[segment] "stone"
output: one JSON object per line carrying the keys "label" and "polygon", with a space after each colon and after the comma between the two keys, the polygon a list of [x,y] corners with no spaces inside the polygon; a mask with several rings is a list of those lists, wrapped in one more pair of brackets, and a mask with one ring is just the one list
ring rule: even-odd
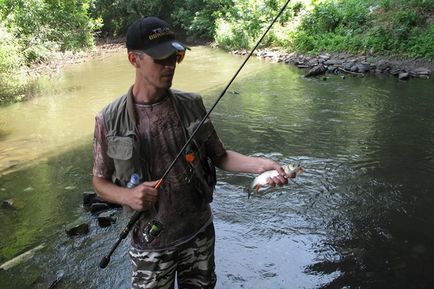
{"label": "stone", "polygon": [[314,67],[305,75],[305,77],[309,77],[316,76],[324,74],[327,70],[327,68],[323,65],[318,65]]}
{"label": "stone", "polygon": [[311,68],[310,67],[309,65],[301,64],[297,64],[296,66],[301,69]]}
{"label": "stone", "polygon": [[15,208],[14,204],[14,200],[12,199],[8,199],[3,201],[2,202],[2,208],[7,209],[13,209]]}
{"label": "stone", "polygon": [[106,203],[94,203],[90,206],[90,210],[92,214],[95,214],[102,211],[109,210],[110,208],[110,206]]}
{"label": "stone", "polygon": [[97,217],[98,223],[100,227],[107,227],[111,225],[116,222],[116,218],[114,218],[114,212],[104,211],[106,212],[99,213]]}
{"label": "stone", "polygon": [[370,67],[371,69],[370,64],[363,62],[361,63],[360,63],[356,65],[359,73],[363,73],[364,74],[370,71]]}
{"label": "stone", "polygon": [[394,76],[398,76],[401,72],[401,69],[396,67],[395,67],[390,70],[390,74]]}
{"label": "stone", "polygon": [[383,72],[387,70],[390,70],[391,65],[388,61],[382,60],[378,62],[376,66],[378,70],[381,70],[379,71]]}
{"label": "stone", "polygon": [[410,74],[406,72],[400,72],[398,76],[399,80],[408,80],[410,78]]}
{"label": "stone", "polygon": [[319,64],[317,59],[316,58],[312,58],[308,60],[307,63],[312,66],[315,66]]}
{"label": "stone", "polygon": [[331,65],[327,67],[327,72],[332,73],[334,73],[337,68],[335,66]]}
{"label": "stone", "polygon": [[352,67],[353,67],[353,63],[346,62],[342,64],[342,68],[346,70],[351,71]]}
{"label": "stone", "polygon": [[356,65],[352,65],[352,66],[349,71],[354,72],[358,72],[359,70],[359,68],[357,64]]}
{"label": "stone", "polygon": [[323,54],[319,55],[319,58],[326,60],[329,60],[330,59],[330,55],[328,54]]}
{"label": "stone", "polygon": [[93,203],[97,202],[101,202],[100,201],[96,193],[92,191],[88,191],[83,193],[83,206],[86,207],[90,207]]}
{"label": "stone", "polygon": [[80,218],[78,219],[72,223],[68,224],[65,228],[65,230],[66,234],[70,237],[81,235],[85,235],[89,233],[89,223],[85,220],[82,218]]}
{"label": "stone", "polygon": [[431,73],[432,72],[428,69],[423,67],[419,67],[419,68],[414,69],[412,72],[417,75],[430,75]]}
{"label": "stone", "polygon": [[98,208],[104,206],[102,205],[96,205],[92,210],[92,205],[95,204],[105,204],[110,208],[119,208],[122,206],[117,204],[107,202],[98,196],[95,192],[91,191],[89,191],[83,193],[83,207],[87,210],[91,210],[92,213],[94,209],[95,210],[98,211],[97,207]]}
{"label": "stone", "polygon": [[334,59],[329,59],[331,60],[327,60],[322,64],[327,65],[334,65],[338,62]]}

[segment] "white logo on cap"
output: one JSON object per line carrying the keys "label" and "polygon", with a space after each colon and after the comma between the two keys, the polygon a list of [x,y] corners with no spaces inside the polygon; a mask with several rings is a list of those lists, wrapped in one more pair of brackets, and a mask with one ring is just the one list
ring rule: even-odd
{"label": "white logo on cap", "polygon": [[148,37],[151,40],[153,40],[157,38],[169,35],[174,35],[174,34],[170,29],[166,27],[167,28],[159,28],[153,29],[151,33]]}

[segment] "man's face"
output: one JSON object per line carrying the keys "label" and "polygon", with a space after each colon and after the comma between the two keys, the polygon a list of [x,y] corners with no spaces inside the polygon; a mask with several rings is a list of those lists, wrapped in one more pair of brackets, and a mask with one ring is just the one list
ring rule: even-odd
{"label": "man's face", "polygon": [[173,78],[175,72],[177,57],[176,52],[167,58],[160,60],[156,60],[152,58],[148,55],[143,52],[133,51],[135,52],[129,52],[135,54],[136,67],[144,81],[145,85],[149,85],[159,89],[167,89],[171,87]]}

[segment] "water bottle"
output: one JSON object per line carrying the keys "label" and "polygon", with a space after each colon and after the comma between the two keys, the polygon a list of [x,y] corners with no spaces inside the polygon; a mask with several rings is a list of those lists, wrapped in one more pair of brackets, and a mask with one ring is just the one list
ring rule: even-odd
{"label": "water bottle", "polygon": [[136,187],[139,183],[139,179],[140,179],[139,175],[137,173],[133,173],[135,174],[132,174],[130,180],[127,184],[127,188],[131,189],[132,188]]}
{"label": "water bottle", "polygon": [[[135,173],[131,175],[130,180],[127,184],[126,187],[129,189],[131,189],[135,187],[140,183],[139,179],[140,179],[139,175],[136,173]],[[135,212],[130,207],[125,205],[124,207],[123,205],[123,215],[130,219]]]}

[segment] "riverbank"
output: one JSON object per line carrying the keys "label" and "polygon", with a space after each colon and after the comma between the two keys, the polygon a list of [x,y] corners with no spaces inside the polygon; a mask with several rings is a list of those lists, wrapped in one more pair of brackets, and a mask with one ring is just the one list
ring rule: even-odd
{"label": "riverbank", "polygon": [[[363,76],[367,74],[385,75],[389,75],[397,77],[401,80],[406,80],[413,78],[430,79],[434,71],[434,62],[422,59],[407,59],[377,55],[356,55],[348,53],[325,53],[318,55],[306,55],[294,52],[287,53],[280,49],[265,49],[255,52],[256,56],[273,62],[291,64],[301,69],[306,69],[306,77],[320,76],[326,74],[348,74],[358,76]],[[230,53],[237,55],[247,55],[249,52],[245,50],[237,50]]]}
{"label": "riverbank", "polygon": [[97,39],[97,43],[93,48],[77,52],[68,51],[55,53],[48,61],[41,63],[36,63],[30,66],[28,70],[28,74],[32,77],[40,75],[47,75],[49,76],[61,72],[63,67],[70,65],[81,63],[85,62],[91,59],[103,59],[115,53],[117,53],[125,49],[125,40],[121,38],[116,38],[114,39]]}
{"label": "riverbank", "polygon": [[[272,62],[289,64],[305,70],[308,77],[326,74],[348,74],[358,76],[363,76],[367,74],[386,75],[397,77],[402,80],[407,80],[411,78],[431,79],[434,72],[434,62],[423,59],[406,59],[402,58],[377,55],[356,55],[348,53],[325,53],[318,55],[310,55],[292,52],[288,53],[278,48],[261,49],[253,54],[258,57]],[[85,62],[90,59],[103,59],[115,53],[125,50],[124,39],[118,38],[116,39],[102,39],[98,40],[97,44],[93,49],[76,53],[70,52],[58,53],[49,62],[33,65],[29,70],[29,74],[33,75],[44,74],[51,74],[60,72],[63,66]],[[244,56],[250,52],[246,50],[235,50],[228,53]],[[208,43],[207,46],[213,46]]]}

